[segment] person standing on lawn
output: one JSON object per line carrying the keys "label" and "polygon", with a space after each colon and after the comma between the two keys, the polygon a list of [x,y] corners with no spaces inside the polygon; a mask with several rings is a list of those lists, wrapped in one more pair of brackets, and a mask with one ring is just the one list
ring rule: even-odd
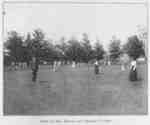
{"label": "person standing on lawn", "polygon": [[96,62],[94,64],[94,70],[96,75],[99,74],[99,65],[97,59]]}
{"label": "person standing on lawn", "polygon": [[54,61],[53,66],[53,71],[56,72],[57,68],[57,61]]}
{"label": "person standing on lawn", "polygon": [[129,79],[131,81],[137,81],[138,80],[137,75],[137,63],[135,59],[134,58],[131,62],[130,66],[130,70]]}
{"label": "person standing on lawn", "polygon": [[34,57],[33,56],[31,65],[32,73],[32,81],[35,82],[37,78],[37,74],[39,66],[38,61],[36,57]]}

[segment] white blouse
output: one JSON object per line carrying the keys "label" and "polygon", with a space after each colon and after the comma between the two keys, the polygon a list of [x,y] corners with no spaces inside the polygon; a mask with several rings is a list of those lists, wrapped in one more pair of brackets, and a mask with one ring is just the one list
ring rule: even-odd
{"label": "white blouse", "polygon": [[96,60],[95,65],[98,65],[98,61],[97,62]]}
{"label": "white blouse", "polygon": [[131,61],[131,63],[130,70],[133,66],[133,70],[135,70],[137,66],[135,65],[137,65],[136,61]]}

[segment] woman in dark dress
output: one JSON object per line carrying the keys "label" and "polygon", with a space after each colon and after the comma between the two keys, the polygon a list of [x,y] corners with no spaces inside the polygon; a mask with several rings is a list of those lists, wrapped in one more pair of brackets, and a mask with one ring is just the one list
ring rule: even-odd
{"label": "woman in dark dress", "polygon": [[36,57],[34,57],[33,56],[31,65],[32,73],[32,81],[35,82],[37,78],[37,73],[39,68],[38,61]]}
{"label": "woman in dark dress", "polygon": [[130,81],[137,81],[138,80],[137,75],[137,65],[136,60],[132,60],[134,61],[131,61],[130,71],[129,78]]}
{"label": "woman in dark dress", "polygon": [[97,60],[94,65],[94,68],[95,74],[99,74],[99,65]]}

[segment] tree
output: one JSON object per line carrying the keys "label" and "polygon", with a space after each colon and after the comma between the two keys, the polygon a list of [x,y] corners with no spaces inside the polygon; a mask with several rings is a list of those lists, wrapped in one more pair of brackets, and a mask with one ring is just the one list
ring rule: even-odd
{"label": "tree", "polygon": [[141,25],[140,25],[136,28],[138,28],[138,35],[137,36],[139,39],[140,40],[143,42],[143,46],[145,53],[146,58],[148,55],[148,30],[145,26]]}
{"label": "tree", "polygon": [[57,54],[60,59],[66,61],[67,60],[66,51],[67,53],[68,46],[65,41],[66,41],[65,37],[61,37],[60,42],[59,44],[56,44],[57,53],[59,54]]}
{"label": "tree", "polygon": [[87,34],[85,33],[83,33],[83,42],[82,43],[83,51],[84,57],[83,55],[83,59],[87,64],[92,58],[92,51],[93,53],[92,48],[90,42],[90,41]]}
{"label": "tree", "polygon": [[31,47],[32,43],[31,35],[32,34],[28,33],[26,38],[23,43],[23,53],[24,57],[23,61],[26,61],[27,65],[28,67],[30,62],[30,61],[32,57],[32,45]]}
{"label": "tree", "polygon": [[40,48],[39,49],[40,52],[39,55],[40,60],[47,61],[51,60],[49,58],[50,56],[48,55],[51,55],[51,50],[50,52],[51,47],[50,49],[49,44],[47,40],[43,40],[42,47]]}
{"label": "tree", "polygon": [[99,60],[103,59],[105,52],[103,47],[99,42],[98,40],[95,44],[94,48],[94,52],[95,54],[94,55],[97,60]]}
{"label": "tree", "polygon": [[[27,33],[27,36],[25,40],[25,46],[27,46],[28,50],[31,52],[32,52],[31,49],[32,49],[32,45],[33,39],[32,41],[31,34],[29,33]],[[31,54],[31,53],[30,53],[30,54]]]}
{"label": "tree", "polygon": [[135,34],[134,36],[132,36],[128,38],[128,42],[124,45],[124,49],[129,56],[134,59],[136,59],[140,57],[140,56],[144,56],[145,54],[143,44],[144,43],[140,40],[138,38]]}
{"label": "tree", "polygon": [[23,37],[19,35],[16,31],[12,31],[8,33],[8,38],[6,42],[7,42],[6,47],[10,52],[11,53],[9,53],[12,58],[12,60],[16,62],[16,63],[20,61],[21,61],[22,57],[22,49]]}
{"label": "tree", "polygon": [[36,31],[35,29],[32,35],[33,35],[32,43],[31,47],[32,45],[32,51],[33,55],[39,58],[41,58],[41,55],[39,54],[43,53],[40,51],[42,51],[44,46],[43,47],[44,43],[44,40],[45,36],[42,30],[40,29],[36,29]]}
{"label": "tree", "polygon": [[121,53],[120,42],[121,41],[115,38],[114,37],[111,41],[111,42],[109,46],[110,60],[114,62],[116,62],[119,57]]}
{"label": "tree", "polygon": [[75,61],[76,63],[80,61],[81,61],[81,56],[82,58],[81,53],[82,55],[82,49],[80,44],[79,41],[73,38],[72,39],[68,41],[68,45],[69,44],[66,50],[66,54],[67,58],[71,61]]}

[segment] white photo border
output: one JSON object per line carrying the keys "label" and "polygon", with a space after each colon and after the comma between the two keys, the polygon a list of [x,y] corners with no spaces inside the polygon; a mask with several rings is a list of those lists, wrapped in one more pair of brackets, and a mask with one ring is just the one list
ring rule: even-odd
{"label": "white photo border", "polygon": [[[1,107],[0,114],[1,112],[0,120],[0,124],[5,125],[12,124],[17,125],[21,124],[25,125],[32,124],[44,125],[53,124],[92,124],[103,125],[109,124],[118,125],[131,124],[142,125],[140,124],[148,125],[149,121],[150,123],[149,108],[148,109],[148,115],[139,115],[141,116],[135,115],[117,115],[113,116],[109,115],[103,116],[104,115],[96,116],[64,116],[66,115],[60,116],[35,116],[4,116],[3,113],[3,87],[4,81],[3,83],[4,78],[3,73],[3,54],[4,28],[4,15],[5,13],[4,8],[5,4],[17,4],[15,3],[23,4],[27,3],[32,4],[40,3],[41,4],[54,4],[52,3],[59,4],[110,4],[108,5],[115,4],[126,5],[131,4],[135,5],[140,4],[144,4],[147,10],[147,17],[148,44],[147,48],[148,56],[147,62],[148,68],[147,72],[148,78],[148,83],[146,84],[148,84],[150,80],[149,77],[149,70],[150,72],[149,65],[149,57],[150,53],[149,48],[150,47],[149,40],[150,36],[149,31],[150,25],[149,27],[150,8],[149,10],[150,5],[148,0],[146,1],[140,1],[142,0],[132,1],[134,2],[128,0],[127,2],[124,0],[122,3],[121,0],[116,2],[115,1],[111,2],[111,0],[107,1],[109,2],[104,2],[104,0],[94,1],[92,2],[88,0],[83,2],[83,0],[81,1],[70,0],[66,1],[61,0],[59,1],[51,1],[53,0],[45,1],[34,1],[36,0],[30,1],[18,1],[10,0],[8,1],[1,1],[1,16],[2,18],[0,23],[1,29],[1,33],[0,52],[1,52],[0,57],[1,64],[0,67],[1,72],[0,73],[1,77],[0,80],[1,95],[0,96],[1,101],[0,105]],[[148,86],[148,108],[149,106],[149,84]],[[66,121],[68,120],[68,123],[63,121],[67,120]],[[89,119],[89,123],[88,121]]]}

